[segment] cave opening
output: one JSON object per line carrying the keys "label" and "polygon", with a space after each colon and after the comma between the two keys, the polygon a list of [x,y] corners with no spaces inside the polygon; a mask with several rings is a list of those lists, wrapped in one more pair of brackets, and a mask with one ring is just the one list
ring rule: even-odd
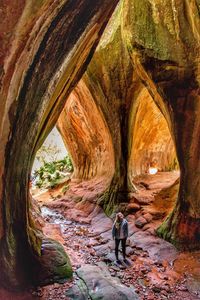
{"label": "cave opening", "polygon": [[40,148],[36,153],[34,162],[32,168],[31,175],[30,179],[31,191],[32,196],[36,195],[36,193],[41,192],[46,190],[44,189],[51,189],[57,186],[70,179],[71,175],[73,171],[73,164],[61,137],[56,127],[51,131]]}
{"label": "cave opening", "polygon": [[166,120],[159,107],[157,106],[149,92],[145,87],[143,87],[133,105],[132,110],[130,124],[132,128],[132,137],[131,149],[129,157],[129,175],[130,179],[137,188],[137,192],[133,194],[133,197],[130,201],[130,210],[135,211],[136,224],[145,230],[152,232],[158,228],[158,227],[173,210],[178,196],[180,170],[173,139]]}

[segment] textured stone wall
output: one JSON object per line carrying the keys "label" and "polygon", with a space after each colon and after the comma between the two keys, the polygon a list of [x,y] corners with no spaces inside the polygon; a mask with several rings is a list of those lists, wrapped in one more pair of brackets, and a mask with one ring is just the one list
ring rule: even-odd
{"label": "textured stone wall", "polygon": [[[109,18],[118,1],[69,0],[53,1],[19,1],[13,6],[13,1],[1,2],[3,12],[5,17],[1,19],[0,31],[3,38],[1,46],[1,85],[1,100],[0,113],[1,117],[0,146],[0,159],[1,163],[0,170],[0,255],[1,282],[11,287],[17,287],[39,279],[35,276],[41,269],[47,280],[52,280],[56,269],[56,259],[62,252],[60,248],[55,245],[55,266],[46,265],[45,257],[52,246],[43,240],[41,233],[35,230],[34,222],[29,215],[29,178],[34,155],[48,133],[55,124],[59,115],[63,108],[67,98],[74,86],[80,79],[88,64]],[[41,244],[47,249],[41,253]],[[60,269],[60,277],[66,275]]]}
{"label": "textured stone wall", "polygon": [[65,107],[58,120],[57,125],[67,149],[72,159],[74,167],[73,178],[83,179],[87,180],[96,177],[107,177],[112,178],[114,171],[114,154],[111,136],[102,113],[95,103],[89,91],[83,81],[81,80],[71,94],[66,103]]}
{"label": "textured stone wall", "polygon": [[200,143],[200,123],[199,119],[200,107],[200,90],[199,77],[200,39],[199,34],[200,30],[199,1],[191,0],[193,1],[155,1],[125,0],[123,14],[123,36],[137,73],[140,78],[165,116],[171,133],[174,140],[181,172],[180,179],[180,186],[178,199],[173,212],[159,230],[159,234],[177,245],[182,246],[187,245],[192,248],[198,248],[200,244],[200,207],[199,203],[200,185],[199,175],[200,167],[199,147]]}
{"label": "textured stone wall", "polygon": [[147,89],[143,88],[140,93],[136,101],[134,102],[132,116],[134,123],[132,124],[133,128],[132,142],[131,153],[129,161],[129,175],[132,178],[137,175],[148,173],[150,167],[156,167],[160,171],[169,171],[178,168],[178,163],[176,157],[176,153],[173,141],[170,133],[168,127],[166,120],[153,100]]}
{"label": "textured stone wall", "polygon": [[[132,175],[145,171],[145,162],[154,158],[155,152],[160,164],[160,168],[171,168],[176,159],[176,153],[181,172],[179,196],[173,212],[159,230],[159,234],[179,246],[186,245],[189,236],[191,247],[199,247],[200,241],[200,208],[199,204],[200,184],[199,176],[200,168],[199,150],[200,140],[200,126],[199,115],[200,111],[199,84],[200,33],[199,1],[177,1],[123,0],[119,5],[110,21],[83,79],[94,100],[101,109],[111,134],[114,149],[115,171],[110,188],[105,194],[102,200],[105,208],[109,210],[122,201],[127,201],[129,192],[134,188],[131,183]],[[146,97],[141,91],[145,88],[151,96],[151,103],[146,101]],[[148,122],[153,115],[155,116],[153,123]],[[153,100],[158,110],[153,109]],[[148,138],[143,138],[148,132]],[[162,146],[158,141],[162,139]]]}
{"label": "textured stone wall", "polygon": [[[165,118],[175,146],[181,173],[179,195],[173,212],[159,230],[159,234],[179,246],[187,245],[196,248],[200,248],[200,207],[199,203],[200,187],[200,160],[199,156],[200,140],[200,107],[199,84],[200,33],[199,0],[167,0],[163,1],[153,0],[123,0],[117,8],[94,55],[94,52],[105,27],[118,1],[100,0],[54,0],[34,1],[3,1],[1,3],[0,34],[1,32],[0,73],[1,101],[0,106],[0,162],[0,252],[1,282],[9,282],[10,286],[17,287],[35,280],[27,275],[34,265],[33,275],[44,269],[45,257],[41,255],[42,235],[35,230],[34,223],[29,214],[29,200],[28,189],[30,172],[35,153],[56,122],[70,94],[85,72],[82,80],[93,100],[91,104],[104,130],[98,136],[98,141],[103,141],[105,151],[101,151],[102,163],[98,170],[103,170],[108,157],[112,157],[114,174],[110,186],[101,199],[104,206],[109,213],[122,201],[128,201],[128,193],[135,188],[130,181],[128,172],[132,149],[141,148],[139,139],[146,133],[139,126],[139,120],[144,112],[148,120],[152,106],[147,111],[142,98],[138,101],[142,88],[146,88],[157,106]],[[93,123],[93,116],[88,114],[88,118],[84,120],[85,126]],[[86,117],[88,109],[82,104],[78,109]],[[134,114],[134,104],[140,103],[138,114]],[[55,256],[63,251],[56,244]],[[157,137],[164,131],[164,126],[162,130],[155,130]],[[87,153],[92,146],[81,148]],[[157,138],[151,149],[157,149]],[[43,242],[47,249],[51,248],[51,244]],[[87,138],[92,142],[91,134],[86,133]],[[99,163],[93,151],[92,157]],[[76,95],[77,100],[79,95],[77,86]],[[151,129],[146,123],[144,118],[145,127]],[[96,163],[90,169],[95,170]],[[94,125],[93,130],[97,133],[97,129]],[[77,144],[81,146],[81,138]],[[80,126],[74,131],[79,132]],[[91,173],[88,166],[87,174]]]}

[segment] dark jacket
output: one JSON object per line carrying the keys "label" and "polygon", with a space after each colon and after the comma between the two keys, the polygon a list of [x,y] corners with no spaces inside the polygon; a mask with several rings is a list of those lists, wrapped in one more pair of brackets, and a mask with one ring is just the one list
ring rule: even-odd
{"label": "dark jacket", "polygon": [[120,236],[120,227],[121,229],[123,234],[123,238],[127,238],[128,236],[128,223],[126,219],[123,219],[121,223],[119,228],[116,228],[115,223],[113,224],[112,231],[112,235],[113,239],[118,239],[122,238]]}

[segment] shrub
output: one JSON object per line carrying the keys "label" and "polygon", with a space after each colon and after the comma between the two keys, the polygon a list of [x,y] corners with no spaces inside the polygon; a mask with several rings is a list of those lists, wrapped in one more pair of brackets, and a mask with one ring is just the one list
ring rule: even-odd
{"label": "shrub", "polygon": [[71,160],[69,156],[66,156],[61,160],[50,162],[45,162],[44,160],[44,163],[39,169],[34,171],[33,178],[34,183],[37,187],[42,188],[53,188],[58,184],[60,180],[70,175],[71,174],[68,174],[73,172],[73,165]]}

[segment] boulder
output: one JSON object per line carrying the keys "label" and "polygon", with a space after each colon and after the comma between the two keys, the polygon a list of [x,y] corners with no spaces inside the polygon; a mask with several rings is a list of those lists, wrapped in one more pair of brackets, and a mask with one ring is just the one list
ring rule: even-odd
{"label": "boulder", "polygon": [[[68,278],[72,277],[72,269],[70,261],[62,245],[59,243],[53,240],[49,239],[45,239],[42,244],[41,255],[38,259],[38,264],[35,265],[37,277],[35,280],[37,283],[48,284],[54,282],[59,282]],[[37,272],[37,269],[42,271]]]}
{"label": "boulder", "polygon": [[132,203],[128,204],[128,205],[126,209],[127,213],[131,213],[139,210],[141,207],[139,204],[135,203]]}
{"label": "boulder", "polygon": [[146,224],[147,224],[147,220],[143,217],[141,216],[136,220],[135,225],[136,227],[141,228]]}
{"label": "boulder", "polygon": [[[133,287],[128,287],[122,284],[118,278],[112,277],[104,266],[97,266],[85,265],[76,271],[79,278],[83,281],[88,290],[84,289],[84,292],[88,292],[86,298],[84,294],[85,293],[81,292],[77,298],[77,288],[75,289],[74,287],[67,292],[68,299],[84,300],[89,298],[93,300],[112,300],[110,299],[117,300],[140,300],[135,292]],[[74,294],[73,296],[73,289],[76,293],[76,299]],[[77,285],[80,286],[80,283]]]}
{"label": "boulder", "polygon": [[153,216],[149,213],[144,214],[143,216],[146,220],[147,222],[151,222],[153,218]]}

